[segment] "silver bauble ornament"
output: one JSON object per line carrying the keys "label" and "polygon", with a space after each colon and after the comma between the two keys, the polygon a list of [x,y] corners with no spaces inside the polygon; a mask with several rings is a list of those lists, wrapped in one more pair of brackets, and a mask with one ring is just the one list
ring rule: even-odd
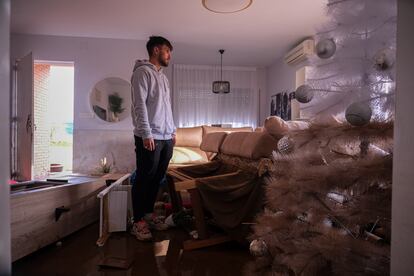
{"label": "silver bauble ornament", "polygon": [[346,109],[345,116],[346,119],[351,125],[356,126],[362,126],[370,122],[371,117],[372,115],[372,111],[368,103],[362,102],[356,102],[352,104]]}
{"label": "silver bauble ornament", "polygon": [[254,239],[250,244],[250,252],[253,256],[260,257],[264,256],[268,254],[268,248],[265,242],[261,239]]}
{"label": "silver bauble ornament", "polygon": [[278,141],[277,146],[279,153],[284,154],[288,154],[292,152],[294,148],[294,143],[292,139],[288,136],[284,136]]}
{"label": "silver bauble ornament", "polygon": [[302,85],[298,87],[295,92],[295,98],[298,102],[302,103],[306,103],[310,102],[313,98],[313,93],[312,88],[308,85]]}
{"label": "silver bauble ornament", "polygon": [[331,57],[335,54],[336,50],[336,44],[333,39],[326,39],[319,41],[316,46],[316,53],[319,58],[323,59],[327,59]]}
{"label": "silver bauble ornament", "polygon": [[378,71],[386,71],[390,69],[394,66],[395,60],[395,52],[388,48],[384,48],[386,49],[382,49],[376,53],[373,59],[374,64],[374,68]]}

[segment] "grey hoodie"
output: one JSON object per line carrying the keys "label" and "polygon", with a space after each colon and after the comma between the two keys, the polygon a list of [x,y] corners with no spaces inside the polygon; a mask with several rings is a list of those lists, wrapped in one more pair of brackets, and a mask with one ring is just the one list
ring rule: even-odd
{"label": "grey hoodie", "polygon": [[166,140],[171,139],[176,130],[173,120],[170,97],[169,81],[162,71],[158,71],[155,65],[145,60],[137,60],[134,67],[131,79],[131,91],[132,103],[131,110],[134,129],[134,135],[143,138],[153,138],[159,140]]}

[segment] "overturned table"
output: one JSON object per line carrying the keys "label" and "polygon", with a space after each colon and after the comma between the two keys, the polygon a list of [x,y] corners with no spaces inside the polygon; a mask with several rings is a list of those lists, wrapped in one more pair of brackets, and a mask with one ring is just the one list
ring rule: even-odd
{"label": "overturned table", "polygon": [[[186,241],[183,246],[185,250],[190,250],[214,245],[235,239],[238,239],[245,234],[246,229],[242,230],[243,226],[249,225],[258,211],[263,204],[263,175],[259,176],[258,174],[243,170],[236,166],[228,164],[220,160],[203,164],[186,167],[169,169],[168,174],[168,183],[171,194],[171,199],[174,212],[182,211],[182,205],[180,192],[187,191],[190,196],[198,239]],[[215,225],[224,230],[225,235],[219,234],[210,235],[205,218],[205,209],[211,214]]]}

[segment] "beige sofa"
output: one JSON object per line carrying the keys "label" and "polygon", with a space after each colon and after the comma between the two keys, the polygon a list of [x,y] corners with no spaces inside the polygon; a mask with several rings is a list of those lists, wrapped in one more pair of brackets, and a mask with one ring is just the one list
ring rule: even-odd
{"label": "beige sofa", "polygon": [[170,162],[170,167],[173,167],[189,165],[204,163],[210,161],[214,157],[214,153],[204,151],[200,149],[201,144],[204,136],[210,133],[221,132],[225,132],[229,133],[236,132],[252,132],[253,128],[249,127],[233,128],[227,128],[204,126],[196,126],[198,127],[182,128],[177,128],[176,144],[173,152],[173,156]]}
{"label": "beige sofa", "polygon": [[[205,152],[210,152],[218,155],[210,162],[172,168],[167,172],[170,178],[169,185],[170,191],[177,191],[171,194],[171,200],[174,211],[182,210],[181,198],[184,192],[188,192],[192,205],[198,238],[205,241],[200,243],[190,240],[183,243],[184,250],[210,246],[231,239],[243,241],[249,231],[249,225],[242,222],[251,222],[263,204],[264,179],[272,153],[277,147],[277,139],[264,131],[253,131],[249,128],[249,132],[239,130],[232,133],[218,132],[212,131],[204,135],[200,148]],[[209,238],[209,232],[204,219],[208,213],[215,225],[220,227],[232,237],[222,236],[218,238]],[[204,213],[205,209],[209,212]]]}

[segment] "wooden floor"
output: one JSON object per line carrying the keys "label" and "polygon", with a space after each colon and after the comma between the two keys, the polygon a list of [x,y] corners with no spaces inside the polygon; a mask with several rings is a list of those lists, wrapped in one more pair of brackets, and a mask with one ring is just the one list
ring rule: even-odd
{"label": "wooden floor", "polygon": [[[95,223],[62,240],[60,244],[53,244],[13,263],[13,275],[109,275],[222,275],[241,275],[245,264],[252,260],[248,249],[235,243],[227,243],[207,248],[191,251],[182,251],[182,244],[188,237],[186,233],[180,229],[171,229],[167,231],[154,233],[155,242],[140,242],[128,233],[120,233],[112,234],[104,247],[99,247],[95,245],[98,235],[98,224]],[[112,258],[119,260],[125,260],[132,263],[128,269],[103,268],[98,265],[103,261]]]}

